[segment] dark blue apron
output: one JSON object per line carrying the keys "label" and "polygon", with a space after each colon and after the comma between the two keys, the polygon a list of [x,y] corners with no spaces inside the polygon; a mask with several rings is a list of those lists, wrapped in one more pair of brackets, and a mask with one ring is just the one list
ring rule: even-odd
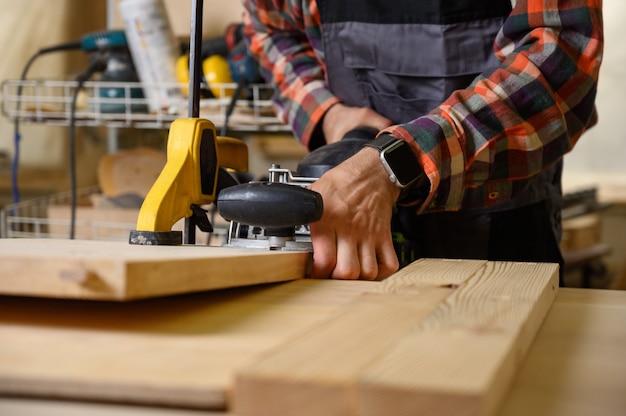
{"label": "dark blue apron", "polygon": [[[478,74],[499,65],[493,53],[494,39],[511,10],[511,2],[506,0],[415,1],[411,0],[317,0],[321,18],[325,60],[330,89],[347,105],[371,108],[397,123],[407,122],[425,114],[442,103],[453,91],[467,87]],[[463,211],[416,215],[413,209],[399,207],[395,221],[405,237],[411,241],[417,257],[480,259],[518,261],[562,262],[559,245],[561,234],[560,208],[562,163],[557,165],[523,183],[524,191],[512,200],[487,208],[472,206],[472,201],[480,201],[485,189],[467,190]]]}

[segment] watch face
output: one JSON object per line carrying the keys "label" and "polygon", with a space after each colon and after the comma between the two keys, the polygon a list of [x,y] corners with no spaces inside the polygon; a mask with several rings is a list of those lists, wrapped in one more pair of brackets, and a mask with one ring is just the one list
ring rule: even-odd
{"label": "watch face", "polygon": [[383,150],[381,154],[382,157],[386,162],[389,168],[393,173],[400,186],[406,186],[412,183],[418,178],[421,171],[421,168],[418,163],[415,156],[407,144],[400,140],[399,142]]}

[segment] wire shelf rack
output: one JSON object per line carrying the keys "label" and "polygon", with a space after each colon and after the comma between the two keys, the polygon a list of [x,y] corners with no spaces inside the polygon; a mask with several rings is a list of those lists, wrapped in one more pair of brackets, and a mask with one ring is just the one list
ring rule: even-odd
{"label": "wire shelf rack", "polygon": [[[89,81],[84,83],[78,94],[74,116],[76,126],[100,126],[126,128],[168,128],[171,122],[177,118],[186,117],[188,112],[188,99],[183,97],[188,86],[177,83],[153,85],[129,82],[97,81]],[[77,81],[51,80],[6,80],[1,83],[2,107],[2,114],[12,121],[66,126],[70,125],[72,109],[72,99],[78,85]],[[228,120],[228,129],[235,131],[262,132],[287,131],[288,127],[277,118],[273,112],[271,100],[273,88],[266,84],[253,84],[247,87],[245,97],[236,100],[233,112]],[[211,89],[218,98],[200,99],[200,117],[211,120],[217,127],[221,127],[225,121],[228,108],[231,103],[231,96],[238,85],[230,83],[211,85]],[[176,97],[168,98],[167,105],[158,111],[148,111],[148,100],[138,93],[146,88],[175,90],[183,92]],[[207,86],[203,84],[202,89],[208,90]]]}
{"label": "wire shelf rack", "polygon": [[[69,210],[71,194],[67,192],[49,196],[36,198],[15,204],[8,205],[0,211],[0,237],[5,238],[69,238],[70,228]],[[76,228],[82,231],[76,235],[80,237],[90,239],[99,239],[105,236],[114,239],[122,235],[127,228],[126,239],[133,225],[125,222],[100,220],[90,220],[76,219]],[[76,193],[80,201],[84,201],[92,194],[99,191],[97,187],[80,188]],[[50,210],[56,208],[67,209],[67,216],[61,211],[61,217],[49,217]]]}
{"label": "wire shelf rack", "polygon": [[[3,207],[0,211],[0,238],[46,238],[69,239],[71,226],[70,209],[72,196],[70,191],[49,196],[36,198]],[[102,196],[98,185],[78,189],[76,193],[77,205],[74,225],[75,233],[74,238],[80,240],[95,240],[128,241],[130,231],[136,229],[137,219],[139,208],[127,208],[94,206],[92,202]],[[203,245],[222,245],[226,238],[228,223],[218,216],[213,204],[205,207],[215,228],[212,234],[197,232],[196,244]],[[184,220],[180,220],[171,229],[182,231]]]}
{"label": "wire shelf rack", "polygon": [[[5,206],[0,212],[0,237],[5,238],[69,238],[70,232],[70,210],[71,196],[70,191],[49,196],[36,198],[18,203]],[[115,219],[84,219],[77,217],[75,224],[77,232],[75,236],[79,239],[118,239],[127,238],[130,231],[136,225],[132,222],[119,220],[119,217]],[[98,186],[82,188],[76,191],[80,204],[84,205],[89,196],[99,192]]]}

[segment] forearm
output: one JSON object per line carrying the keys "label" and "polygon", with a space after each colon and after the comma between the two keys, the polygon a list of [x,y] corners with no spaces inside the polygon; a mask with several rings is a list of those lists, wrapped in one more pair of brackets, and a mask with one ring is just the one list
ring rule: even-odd
{"label": "forearm", "polygon": [[295,136],[307,147],[315,131],[322,133],[318,126],[327,110],[339,101],[329,90],[325,81],[325,69],[323,63],[316,57],[316,39],[321,39],[318,22],[314,21],[316,17],[308,8],[308,2],[284,1],[262,1],[244,0],[246,32],[250,52],[257,58],[261,66],[264,77],[275,86],[274,104],[278,117],[291,126]]}
{"label": "forearm", "polygon": [[479,77],[466,89],[458,91],[430,114],[403,125],[390,128],[391,133],[411,143],[431,181],[431,193],[421,210],[457,210],[463,206],[465,192],[469,189],[496,183],[502,186],[510,186],[513,181],[524,180],[548,168],[573,147],[581,135],[594,121],[594,103],[603,44],[600,0],[557,1],[555,7],[529,13],[529,2],[535,9],[538,2],[518,0],[516,6],[496,40],[496,48],[501,64],[498,68]]}

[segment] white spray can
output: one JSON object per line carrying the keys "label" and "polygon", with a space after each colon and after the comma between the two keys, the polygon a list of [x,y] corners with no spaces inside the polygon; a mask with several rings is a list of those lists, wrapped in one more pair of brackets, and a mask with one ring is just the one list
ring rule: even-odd
{"label": "white spray can", "polygon": [[139,78],[143,85],[144,94],[148,102],[148,106],[151,112],[158,112],[169,109],[174,105],[178,105],[184,98],[181,90],[177,84],[176,69],[176,61],[180,54],[180,45],[173,33],[165,6],[162,0],[124,0],[119,3],[119,8],[124,24],[128,44]]}

